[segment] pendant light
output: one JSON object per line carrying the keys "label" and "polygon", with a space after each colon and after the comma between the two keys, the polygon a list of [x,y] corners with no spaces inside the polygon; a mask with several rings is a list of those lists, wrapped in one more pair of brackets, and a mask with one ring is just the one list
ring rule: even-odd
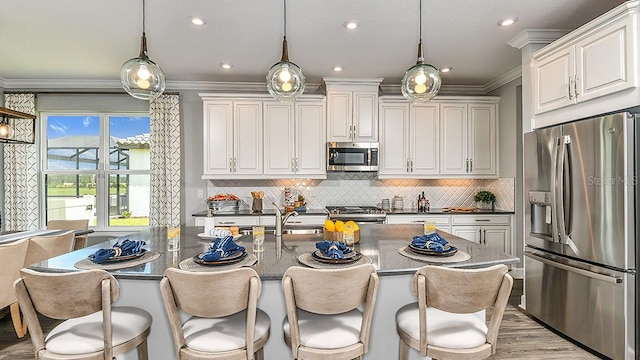
{"label": "pendant light", "polygon": [[145,0],[143,0],[142,15],[142,32],[140,52],[139,56],[131,59],[123,64],[120,75],[122,85],[125,91],[135,98],[146,100],[154,99],[161,95],[165,89],[165,75],[161,68],[154,62],[150,60],[146,53],[147,49],[145,29]]}
{"label": "pendant light", "polygon": [[300,67],[294,63],[289,61],[288,52],[288,47],[286,37],[286,0],[283,0],[284,6],[284,35],[282,49],[282,56],[281,61],[275,64],[270,68],[266,77],[267,88],[270,94],[277,100],[281,102],[289,102],[294,101],[304,92],[305,84],[305,78]]}
{"label": "pendant light", "polygon": [[413,103],[418,103],[430,101],[438,92],[441,86],[441,77],[437,68],[429,64],[425,64],[422,46],[422,0],[420,0],[420,40],[418,46],[418,54],[417,63],[406,71],[401,83],[401,92],[406,99]]}

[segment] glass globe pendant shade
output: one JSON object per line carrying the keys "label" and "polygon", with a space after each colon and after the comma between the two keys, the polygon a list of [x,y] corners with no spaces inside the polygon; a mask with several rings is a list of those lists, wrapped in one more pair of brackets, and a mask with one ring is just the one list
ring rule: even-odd
{"label": "glass globe pendant shade", "polygon": [[4,122],[0,122],[0,138],[7,139],[9,139],[13,137],[14,133],[13,129],[9,124]]}
{"label": "glass globe pendant shade", "polygon": [[436,96],[440,89],[442,83],[439,71],[433,66],[429,64],[425,64],[423,61],[419,61],[418,63],[406,71],[401,83],[401,91],[404,97],[411,102],[414,103],[428,102]]}
{"label": "glass globe pendant shade", "polygon": [[161,68],[154,62],[150,60],[145,56],[141,56],[129,60],[123,64],[120,75],[122,85],[126,92],[135,98],[146,100],[154,99],[161,95],[165,90],[166,82],[165,75]]}
{"label": "glass globe pendant shade", "polygon": [[300,67],[288,60],[287,47],[286,38],[283,43],[283,53],[282,60],[274,65],[270,68],[266,77],[266,82],[268,91],[277,101],[284,102],[289,102],[294,101],[304,92],[305,86],[305,77]]}

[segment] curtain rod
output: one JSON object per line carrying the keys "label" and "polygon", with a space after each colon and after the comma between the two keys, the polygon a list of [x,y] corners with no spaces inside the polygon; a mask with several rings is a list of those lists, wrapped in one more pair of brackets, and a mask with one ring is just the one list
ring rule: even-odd
{"label": "curtain rod", "polygon": [[[125,92],[113,91],[101,91],[91,92],[69,91],[9,91],[4,91],[3,94],[33,94],[37,95],[40,94],[50,94],[73,95],[124,95],[131,96]],[[179,92],[164,92],[163,95],[179,95]]]}

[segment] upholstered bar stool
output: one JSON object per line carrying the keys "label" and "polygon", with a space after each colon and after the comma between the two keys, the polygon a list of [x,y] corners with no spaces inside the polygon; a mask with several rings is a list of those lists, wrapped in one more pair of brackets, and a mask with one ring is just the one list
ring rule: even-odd
{"label": "upholstered bar stool", "polygon": [[285,342],[290,348],[295,359],[315,360],[328,359],[335,360],[346,359],[361,359],[368,350],[370,330],[379,281],[374,266],[370,264],[365,264],[351,267],[335,269],[314,269],[295,266],[288,269],[283,276],[282,283],[286,305],[287,315],[283,324]]}
{"label": "upholstered bar stool", "polygon": [[[88,229],[88,219],[81,219],[79,220],[50,220],[47,224],[47,229],[73,230],[84,230]],[[75,250],[86,247],[87,243],[88,235],[82,235],[75,237],[75,242],[73,250]]]}
{"label": "upholstered bar stool", "polygon": [[25,238],[11,243],[0,245],[0,309],[10,306],[10,311],[13,324],[17,337],[22,338],[26,333],[26,324],[22,319],[18,303],[13,288],[13,284],[20,276],[19,271],[24,265],[26,255],[30,240]]}
{"label": "upholstered bar stool", "polygon": [[[247,267],[235,269],[211,272],[193,272],[172,268],[166,270],[160,284],[161,292],[173,335],[177,357],[182,360],[203,359],[248,360],[263,360],[263,348],[270,336],[270,320],[267,314],[256,306],[261,292],[262,282],[256,271]],[[179,309],[191,315],[186,321],[182,322],[179,315]]]}
{"label": "upholstered bar stool", "polygon": [[[474,269],[456,269],[427,265],[418,270],[413,279],[413,291],[419,302],[405,305],[396,312],[397,331],[400,337],[399,360],[408,360],[409,347],[417,349],[422,357],[428,356],[434,359],[483,359],[495,354],[498,332],[512,287],[513,281],[505,265],[498,265],[486,268]],[[489,326],[476,313],[492,308]]]}
{"label": "upholstered bar stool", "polygon": [[[104,359],[109,360],[137,347],[138,359],[147,360],[147,339],[152,321],[151,315],[143,309],[132,307],[112,307],[112,303],[119,297],[119,286],[115,278],[109,273],[103,270],[90,270],[67,273],[43,273],[23,268],[20,272],[21,278],[14,283],[15,291],[29,328],[34,349],[36,360]],[[51,318],[65,321],[51,330],[45,337],[39,321],[38,314]]]}
{"label": "upholstered bar stool", "polygon": [[75,241],[74,236],[74,232],[70,230],[59,235],[51,236],[40,236],[29,238],[29,244],[24,264],[26,266],[73,251]]}

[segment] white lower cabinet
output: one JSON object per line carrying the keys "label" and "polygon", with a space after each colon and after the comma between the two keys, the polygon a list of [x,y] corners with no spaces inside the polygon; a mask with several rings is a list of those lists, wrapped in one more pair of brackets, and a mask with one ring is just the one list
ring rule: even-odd
{"label": "white lower cabinet", "polygon": [[[275,226],[275,215],[262,215],[258,216],[252,215],[240,215],[236,216],[213,216],[215,226],[230,226],[247,227],[255,225],[271,226]],[[327,216],[325,215],[300,215],[299,216],[289,217],[285,226],[323,226]],[[195,226],[205,226],[205,217],[195,217]]]}
{"label": "white lower cabinet", "polygon": [[386,220],[386,224],[423,224],[427,221],[435,223],[437,229],[446,232],[451,232],[450,219],[450,215],[431,215],[409,214],[404,215],[402,214],[395,215],[387,215]]}
{"label": "white lower cabinet", "polygon": [[260,225],[260,217],[258,216],[213,216],[214,220],[214,225],[217,226],[240,226],[238,227],[247,226]]}
{"label": "white lower cabinet", "polygon": [[462,238],[479,243],[498,250],[508,253],[511,251],[511,215],[452,215],[452,222],[451,233]]}

